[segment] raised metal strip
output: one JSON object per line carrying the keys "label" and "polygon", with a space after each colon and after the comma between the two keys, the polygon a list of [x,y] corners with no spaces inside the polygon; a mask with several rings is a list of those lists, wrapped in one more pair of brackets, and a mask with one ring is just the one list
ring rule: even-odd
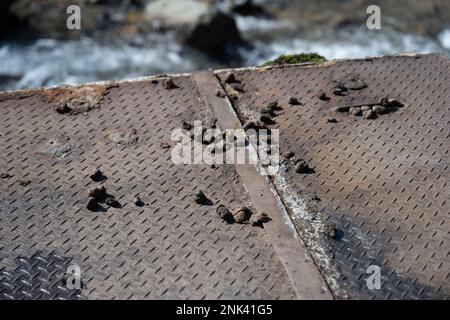
{"label": "raised metal strip", "polygon": [[[294,227],[277,194],[270,185],[270,181],[264,176],[259,173],[254,165],[236,165],[237,171],[254,205],[259,212],[269,213],[271,221],[264,226],[269,238],[282,262],[293,284],[299,299],[333,299],[320,272],[310,258],[306,248],[298,236]],[[227,97],[221,98],[214,94],[218,90],[224,90],[213,72],[198,72],[193,74],[193,79],[197,85],[200,94],[212,111],[222,129],[240,129],[242,126]]]}

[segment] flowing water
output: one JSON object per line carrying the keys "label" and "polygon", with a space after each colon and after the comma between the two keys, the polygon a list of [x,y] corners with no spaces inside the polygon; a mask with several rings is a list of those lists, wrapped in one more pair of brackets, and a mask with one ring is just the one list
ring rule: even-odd
{"label": "flowing water", "polygon": [[[225,67],[196,51],[185,47],[176,42],[174,34],[154,35],[129,43],[120,42],[112,43],[86,38],[76,41],[64,41],[49,39],[41,39],[31,42],[16,42],[0,43],[0,90],[4,90],[89,82],[103,80],[126,79],[161,73],[182,73],[200,69]],[[343,58],[360,58],[406,52],[417,52],[421,53],[442,52],[450,56],[450,30],[444,30],[436,40],[411,34],[401,34],[391,30],[370,31],[364,28],[359,29],[355,28],[337,31],[330,30],[326,31],[297,32],[289,23],[251,17],[236,16],[237,25],[246,39],[252,43],[251,48],[237,48],[243,60],[232,67],[258,65],[283,54],[306,52],[317,52],[328,59]]]}

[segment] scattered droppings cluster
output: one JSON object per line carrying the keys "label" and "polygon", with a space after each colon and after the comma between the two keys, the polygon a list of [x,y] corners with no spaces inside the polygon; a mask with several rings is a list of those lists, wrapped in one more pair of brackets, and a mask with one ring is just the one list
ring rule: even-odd
{"label": "scattered droppings cluster", "polygon": [[[239,93],[245,92],[242,85],[241,81],[237,80],[234,73],[230,72],[228,72],[225,76],[225,83],[230,87],[236,92],[241,92]],[[235,95],[231,97],[237,99],[238,97],[239,96]]]}
{"label": "scattered droppings cluster", "polygon": [[114,196],[107,194],[107,190],[106,190],[105,186],[101,185],[88,190],[88,200],[86,206],[88,210],[93,211],[100,211],[105,209],[99,204],[104,203],[107,207],[119,208],[121,207],[120,203],[116,200]]}
{"label": "scattered droppings cluster", "polygon": [[173,79],[169,77],[170,78],[166,78],[163,83],[163,87],[168,90],[170,90],[178,88],[179,87],[175,84]]}
{"label": "scattered droppings cluster", "polygon": [[187,137],[205,145],[209,145],[215,141],[215,134],[217,134],[217,132],[212,132],[211,129],[216,129],[217,127],[217,119],[209,119],[201,128],[202,131],[201,134],[202,135],[196,134],[192,131],[193,127],[189,122],[185,121],[183,121],[181,125],[183,129],[187,131]]}
{"label": "scattered droppings cluster", "polygon": [[367,85],[364,80],[361,79],[359,75],[351,73],[347,73],[349,74],[346,74],[342,77],[333,80],[334,84],[334,86],[332,90],[335,95],[340,96],[345,96],[347,95],[349,90],[361,90],[367,88]]}
{"label": "scattered droppings cluster", "polygon": [[88,193],[89,197],[86,206],[86,208],[91,211],[102,211],[106,210],[100,205],[104,203],[107,207],[118,208],[122,207],[119,201],[113,196],[106,193],[106,188],[102,186],[101,187],[97,187],[89,190]]}
{"label": "scattered droppings cluster", "polygon": [[314,173],[314,170],[310,167],[308,162],[305,160],[301,158],[296,157],[294,152],[290,151],[287,151],[282,154],[283,159],[281,160],[281,164],[285,169],[285,171],[289,171],[293,166],[295,172],[301,174],[307,174]]}
{"label": "scattered droppings cluster", "polygon": [[348,113],[352,115],[357,117],[361,116],[365,119],[376,119],[378,116],[386,114],[397,111],[399,107],[400,109],[405,105],[398,100],[394,98],[383,98],[379,104],[366,105],[360,106],[352,106],[354,107],[345,106],[335,107],[333,111],[340,113]]}
{"label": "scattered droppings cluster", "polygon": [[231,213],[231,211],[223,205],[219,205],[216,211],[220,218],[224,220],[228,223],[231,224],[235,223],[240,224],[249,224],[253,226],[257,226],[262,227],[262,225],[270,220],[269,216],[265,213],[253,213],[249,208],[244,206],[240,207],[233,212],[235,213]]}
{"label": "scattered droppings cluster", "polygon": [[[122,206],[118,200],[114,196],[107,193],[107,189],[104,185],[100,185],[88,189],[87,193],[88,199],[86,203],[86,208],[91,211],[106,211],[102,204],[103,204],[110,208],[121,208]],[[99,168],[95,168],[89,176],[92,181],[96,182],[100,182],[106,180],[107,178]]]}
{"label": "scattered droppings cluster", "polygon": [[[253,213],[247,206],[242,206],[238,208],[232,212],[224,205],[221,204],[217,206],[216,211],[219,217],[223,220],[230,224],[235,224],[233,223],[242,224],[249,224],[255,226],[262,226],[263,223],[270,221],[269,216],[265,213]],[[197,204],[202,205],[211,205],[214,203],[210,200],[209,200],[203,191],[199,190],[194,195],[194,200]]]}
{"label": "scattered droppings cluster", "polygon": [[261,108],[259,112],[252,112],[246,115],[247,119],[244,124],[244,130],[253,129],[264,129],[266,125],[273,124],[275,123],[274,118],[280,115],[276,111],[283,109],[279,106],[277,101],[273,101],[269,103],[265,107]]}

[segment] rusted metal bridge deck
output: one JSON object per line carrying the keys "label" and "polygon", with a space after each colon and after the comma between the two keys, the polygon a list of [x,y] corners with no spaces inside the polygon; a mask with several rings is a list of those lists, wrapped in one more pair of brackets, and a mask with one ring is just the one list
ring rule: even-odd
{"label": "rusted metal bridge deck", "polygon": [[[441,55],[412,55],[348,61],[333,61],[322,64],[233,70],[234,79],[230,79],[230,70],[178,76],[157,76],[136,81],[0,93],[0,299],[286,299],[307,298],[448,299],[450,295],[450,153],[450,62]],[[280,130],[281,171],[273,177],[258,179],[253,166],[191,164],[178,166],[171,161],[172,131],[197,119],[226,130],[258,122],[263,114],[271,114],[266,127]],[[272,220],[260,227],[249,224],[228,224],[215,213],[220,204],[232,210],[245,206],[255,213],[266,210]],[[88,188],[105,185],[109,199],[115,199],[117,203],[102,201],[92,211],[86,207]],[[71,289],[63,282],[67,267],[74,264],[80,266],[82,281],[81,289]],[[380,288],[368,288],[366,280],[369,266],[378,266],[381,272]],[[197,204],[193,195],[200,190],[209,198],[207,203]],[[97,166],[105,176],[95,182],[90,176]],[[299,162],[307,164],[308,170],[297,170]],[[278,108],[267,111],[276,101]]]}

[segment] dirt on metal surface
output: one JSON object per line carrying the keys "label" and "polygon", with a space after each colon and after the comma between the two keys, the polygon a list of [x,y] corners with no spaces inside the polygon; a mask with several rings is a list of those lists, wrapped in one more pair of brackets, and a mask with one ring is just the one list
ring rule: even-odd
{"label": "dirt on metal surface", "polygon": [[[229,95],[236,95],[233,105],[244,124],[249,113],[258,112],[274,101],[283,109],[269,127],[280,129],[280,152],[293,154],[307,161],[313,171],[309,174],[295,172],[293,165],[284,165],[279,175],[272,180],[306,244],[336,297],[416,299],[450,298],[450,220],[449,216],[450,172],[449,168],[450,78],[449,60],[441,55],[405,56],[348,61],[336,61],[315,66],[298,66],[234,71],[234,77],[241,83],[243,91],[237,93],[226,86]],[[381,268],[381,289],[369,289],[366,280],[370,275],[366,272],[372,264]],[[379,109],[373,110],[371,106],[381,105],[384,98],[398,99],[405,106],[385,113]],[[377,116],[352,115],[348,110],[354,106],[368,106]],[[294,105],[287,103],[290,96],[298,97],[302,104]],[[336,87],[336,79],[348,74],[355,75],[346,80],[340,80]],[[219,77],[226,84],[227,72],[219,72]],[[336,112],[335,108],[342,106],[348,108],[344,113]],[[334,91],[338,86],[341,90],[338,95]]]}
{"label": "dirt on metal surface", "polygon": [[[76,299],[80,298],[95,299],[295,299],[296,295],[285,271],[263,229],[246,224],[228,224],[219,217],[216,210],[220,204],[230,208],[252,205],[233,166],[175,165],[171,160],[171,148],[161,148],[161,141],[172,144],[171,133],[186,121],[191,123],[207,114],[189,77],[174,77],[175,88],[168,90],[163,82],[151,80],[123,83],[94,94],[95,108],[90,108],[89,112],[62,114],[55,111],[53,101],[59,101],[58,89],[0,94],[2,121],[0,128],[0,258],[0,299]],[[66,290],[61,281],[68,263],[79,265],[84,285],[81,291]],[[203,189],[210,203],[196,204],[194,194]],[[106,187],[105,196],[96,200],[90,189]],[[72,97],[73,90],[61,89],[64,97]],[[120,207],[110,206],[108,199],[119,201]],[[40,271],[43,275],[43,284],[35,283]],[[95,208],[88,210],[87,201],[95,201]],[[93,172],[101,170],[101,179]],[[35,266],[36,258],[43,267]],[[62,148],[65,144],[70,145],[70,150]],[[30,181],[25,186],[18,181]]]}

